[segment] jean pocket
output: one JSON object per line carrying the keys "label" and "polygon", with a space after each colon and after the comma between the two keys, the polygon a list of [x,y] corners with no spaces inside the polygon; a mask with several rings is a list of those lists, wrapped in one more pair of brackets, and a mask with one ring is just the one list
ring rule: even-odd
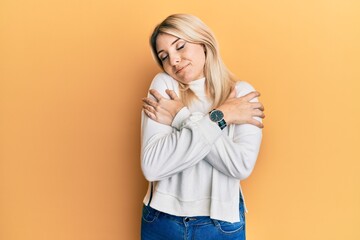
{"label": "jean pocket", "polygon": [[236,233],[242,230],[243,230],[245,225],[243,221],[231,223],[231,222],[224,221],[218,220],[213,220],[217,228],[223,233],[227,234],[231,234]]}
{"label": "jean pocket", "polygon": [[143,207],[142,214],[142,218],[145,222],[149,223],[153,222],[157,219],[160,212],[154,209],[149,206],[144,205]]}

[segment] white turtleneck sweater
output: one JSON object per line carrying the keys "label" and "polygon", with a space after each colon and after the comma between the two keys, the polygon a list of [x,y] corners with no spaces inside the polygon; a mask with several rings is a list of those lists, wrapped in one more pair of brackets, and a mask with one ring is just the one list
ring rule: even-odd
{"label": "white turtleneck sweater", "polygon": [[[205,78],[190,82],[189,86],[198,98],[191,105],[180,110],[173,121],[172,126],[164,125],[152,120],[142,113],[142,131],[141,164],[144,175],[149,182],[153,182],[153,191],[150,206],[160,211],[177,216],[210,216],[211,218],[230,222],[236,222],[240,220],[239,213],[239,192],[240,180],[247,178],[253,170],[259,151],[262,135],[261,129],[250,124],[230,125],[221,131],[218,125],[210,120],[208,113],[212,104],[206,96],[205,89]],[[155,89],[163,96],[169,98],[165,91],[167,89],[173,90],[179,95],[178,82],[165,73],[160,73],[155,76],[149,89]],[[243,96],[254,90],[252,86],[245,82],[238,82],[236,86],[237,97]],[[144,199],[144,204],[149,204],[151,183]]]}

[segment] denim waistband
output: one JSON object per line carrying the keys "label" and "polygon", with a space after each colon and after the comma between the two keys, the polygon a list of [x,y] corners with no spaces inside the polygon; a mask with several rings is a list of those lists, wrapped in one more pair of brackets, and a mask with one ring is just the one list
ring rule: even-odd
{"label": "denim waistband", "polygon": [[195,225],[213,224],[214,222],[215,221],[208,216],[177,216],[162,212],[152,208],[150,206],[146,206],[147,209],[148,207],[148,210],[153,212],[159,218],[166,218],[173,221],[180,223],[180,224]]}
{"label": "denim waistband", "polygon": [[[145,205],[146,208],[159,218],[163,217],[182,224],[183,223],[189,225],[200,225],[209,224],[211,223],[216,224],[218,220],[212,219],[208,216],[179,216],[173,215],[159,211],[153,208],[148,205]],[[240,194],[239,205],[239,209],[240,211],[244,211],[243,206],[245,205],[244,204],[241,192]]]}

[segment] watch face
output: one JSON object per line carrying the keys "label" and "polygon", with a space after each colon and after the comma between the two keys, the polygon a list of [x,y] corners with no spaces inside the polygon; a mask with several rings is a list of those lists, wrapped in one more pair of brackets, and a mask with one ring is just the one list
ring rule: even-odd
{"label": "watch face", "polygon": [[213,110],[210,114],[210,119],[215,122],[218,122],[223,119],[224,115],[220,110]]}

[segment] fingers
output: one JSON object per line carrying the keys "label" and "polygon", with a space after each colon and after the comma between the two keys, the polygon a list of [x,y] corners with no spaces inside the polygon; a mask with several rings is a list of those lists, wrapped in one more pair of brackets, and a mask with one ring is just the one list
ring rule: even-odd
{"label": "fingers", "polygon": [[155,104],[153,103],[157,104],[155,101],[148,98],[143,98],[142,101],[143,99],[143,104],[142,109],[143,107],[144,112],[150,119],[155,120],[157,119],[156,114],[156,107],[151,104]]}
{"label": "fingers", "polygon": [[150,113],[155,114],[156,112],[156,108],[155,107],[148,104],[144,102],[142,108],[143,106],[143,109]]}
{"label": "fingers", "polygon": [[[158,102],[162,99],[164,98],[157,90],[153,89],[149,90],[149,93],[155,97],[155,98]],[[179,98],[174,90],[166,89],[166,91],[165,91],[169,96],[172,100],[179,100]]]}
{"label": "fingers", "polygon": [[156,115],[144,108],[144,111],[145,113],[150,119],[155,120],[156,120]]}
{"label": "fingers", "polygon": [[256,91],[252,91],[254,92],[251,92],[241,97],[243,99],[247,101],[249,101],[255,98],[260,96],[260,93]]}
{"label": "fingers", "polygon": [[261,122],[257,120],[252,118],[253,119],[250,119],[248,123],[260,128],[263,128],[264,126]]}
{"label": "fingers", "polygon": [[152,99],[150,98],[143,98],[142,100],[144,104],[145,106],[145,104],[154,108],[156,108],[158,105],[158,103]]}
{"label": "fingers", "polygon": [[166,92],[170,97],[172,100],[179,100],[179,98],[176,93],[175,91],[168,89],[167,88]]}
{"label": "fingers", "polygon": [[264,111],[264,107],[262,103],[258,102],[253,102],[252,104],[251,102],[253,109],[258,109],[262,111]]}
{"label": "fingers", "polygon": [[160,101],[163,97],[157,90],[153,89],[152,89],[148,91],[150,92],[149,93],[154,96],[157,101]]}
{"label": "fingers", "polygon": [[158,107],[154,107],[144,102],[143,105],[143,109],[145,114],[150,118],[155,121],[158,121],[159,117],[159,114],[161,115],[161,111],[159,112],[159,108]]}
{"label": "fingers", "polygon": [[263,118],[265,118],[265,114],[263,113],[264,112],[258,109],[255,109],[253,113],[253,116]]}

